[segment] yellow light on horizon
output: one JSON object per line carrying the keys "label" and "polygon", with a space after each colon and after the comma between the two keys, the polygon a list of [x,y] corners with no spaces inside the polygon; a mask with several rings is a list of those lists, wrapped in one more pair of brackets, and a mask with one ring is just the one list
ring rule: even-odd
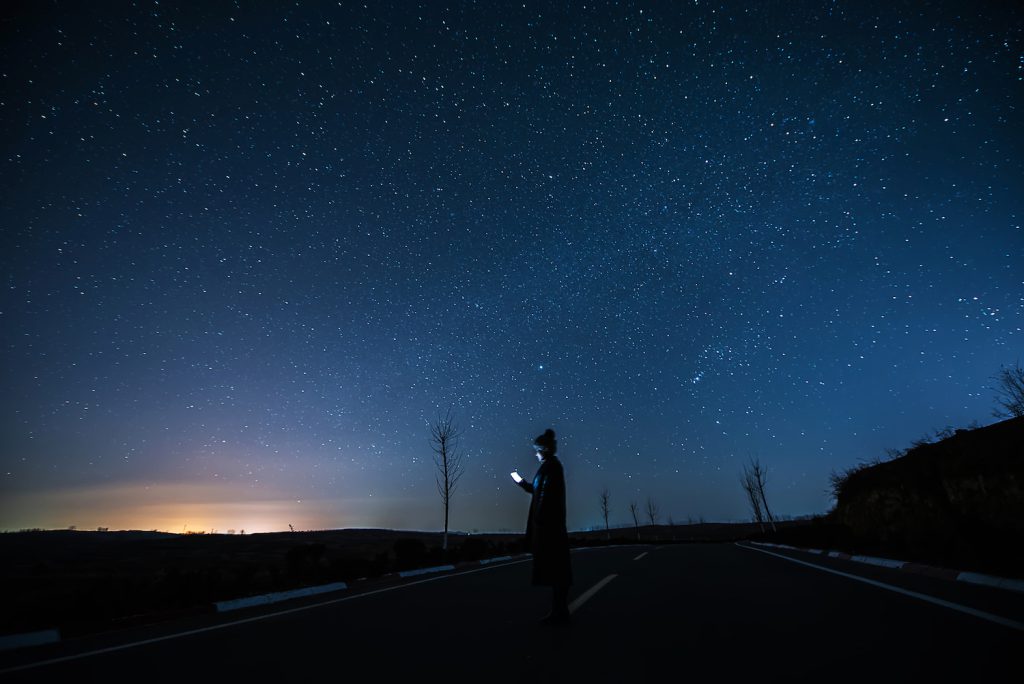
{"label": "yellow light on horizon", "polygon": [[254,497],[251,488],[223,483],[211,484],[174,483],[139,485],[125,484],[32,492],[18,492],[5,497],[0,512],[0,529],[16,530],[29,528],[94,530],[102,527],[112,530],[154,530],[180,534],[188,532],[223,533],[230,529],[243,530],[247,533],[287,531],[290,523],[297,529],[321,529],[338,526],[340,519],[338,501],[304,501],[300,505],[294,496],[274,496],[275,492],[259,492],[260,498]]}

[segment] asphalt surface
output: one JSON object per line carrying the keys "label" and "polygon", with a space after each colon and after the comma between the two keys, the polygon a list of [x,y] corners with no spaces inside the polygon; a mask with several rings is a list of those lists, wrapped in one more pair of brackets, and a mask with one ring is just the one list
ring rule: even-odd
{"label": "asphalt surface", "polygon": [[[530,586],[530,560],[429,577],[356,586],[342,593],[112,634],[101,635],[0,654],[0,681],[104,682],[307,681],[421,681],[623,680],[714,681],[1019,681],[1024,631],[1024,595],[794,553],[773,555],[729,544],[688,544],[591,549],[574,552],[572,602],[605,581],[574,613],[571,625],[544,627],[537,620],[548,610],[549,590]],[[922,596],[944,601],[978,614],[927,601]],[[985,614],[1011,621],[1011,625],[992,623]],[[814,568],[779,556],[813,562]]]}

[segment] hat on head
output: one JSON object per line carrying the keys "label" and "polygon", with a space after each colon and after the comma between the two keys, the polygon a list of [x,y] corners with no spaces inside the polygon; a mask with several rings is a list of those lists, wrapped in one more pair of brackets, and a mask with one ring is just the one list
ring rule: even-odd
{"label": "hat on head", "polygon": [[550,454],[554,454],[557,449],[557,442],[555,438],[555,434],[552,429],[548,429],[542,434],[534,439],[534,446],[541,451]]}

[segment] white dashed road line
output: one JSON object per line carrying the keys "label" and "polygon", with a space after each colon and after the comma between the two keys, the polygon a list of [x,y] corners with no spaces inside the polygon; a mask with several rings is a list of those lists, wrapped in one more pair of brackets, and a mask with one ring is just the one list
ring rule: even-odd
{"label": "white dashed road line", "polygon": [[569,609],[570,614],[573,613],[601,589],[617,576],[615,573],[606,577],[589,589],[570,604]]}

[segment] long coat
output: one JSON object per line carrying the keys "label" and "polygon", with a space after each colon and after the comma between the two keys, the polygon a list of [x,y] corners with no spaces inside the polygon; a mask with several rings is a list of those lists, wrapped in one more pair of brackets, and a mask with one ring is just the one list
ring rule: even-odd
{"label": "long coat", "polygon": [[526,533],[526,543],[533,555],[533,584],[548,586],[567,586],[572,583],[572,575],[566,521],[566,496],[563,466],[556,457],[552,455],[544,459],[532,482],[521,481],[520,486],[532,495]]}

